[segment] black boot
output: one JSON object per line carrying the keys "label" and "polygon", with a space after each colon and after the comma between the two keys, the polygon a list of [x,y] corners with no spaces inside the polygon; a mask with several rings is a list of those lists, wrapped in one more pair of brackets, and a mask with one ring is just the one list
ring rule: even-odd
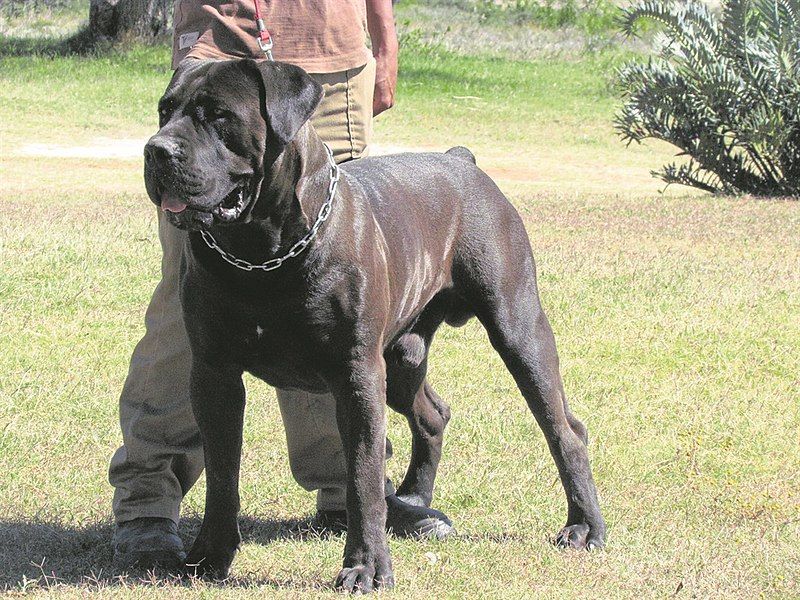
{"label": "black boot", "polygon": [[[386,526],[387,530],[397,536],[419,539],[435,539],[442,540],[455,531],[451,521],[443,512],[424,506],[417,506],[403,501],[395,493],[391,493],[386,496],[387,510],[387,519]],[[343,510],[318,510],[315,519],[315,525],[319,528],[338,533],[347,531],[347,513]]]}
{"label": "black boot", "polygon": [[117,524],[112,543],[114,552],[113,563],[115,569],[128,571],[133,570],[145,571],[159,568],[178,573],[184,566],[186,557],[182,542],[177,533],[177,525],[170,519],[149,517],[145,517]]}

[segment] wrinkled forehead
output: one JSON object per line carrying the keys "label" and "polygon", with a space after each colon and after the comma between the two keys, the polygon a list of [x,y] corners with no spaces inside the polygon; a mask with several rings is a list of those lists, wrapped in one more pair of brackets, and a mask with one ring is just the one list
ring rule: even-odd
{"label": "wrinkled forehead", "polygon": [[181,105],[192,99],[200,99],[216,101],[221,104],[247,106],[260,97],[260,86],[254,69],[249,67],[242,61],[213,61],[189,60],[184,62],[176,72],[159,104]]}

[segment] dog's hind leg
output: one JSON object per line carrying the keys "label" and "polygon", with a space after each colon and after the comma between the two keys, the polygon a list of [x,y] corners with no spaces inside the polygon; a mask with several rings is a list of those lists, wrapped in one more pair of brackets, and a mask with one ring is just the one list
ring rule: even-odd
{"label": "dog's hind leg", "polygon": [[549,448],[558,468],[561,480],[567,496],[568,512],[566,524],[555,540],[558,545],[579,548],[601,547],[604,543],[605,525],[601,515],[590,467],[586,443],[587,438],[586,429],[569,411],[564,395],[554,337],[547,318],[536,300],[535,285],[529,282],[510,297],[500,301],[488,314],[482,315],[492,343],[502,357],[545,435]]}
{"label": "dog's hind leg", "polygon": [[605,525],[600,511],[588,457],[586,428],[570,412],[565,399],[554,337],[550,325],[538,299],[535,270],[527,235],[517,215],[507,210],[502,228],[506,233],[498,246],[485,246],[462,263],[460,283],[469,295],[476,314],[488,332],[490,340],[514,378],[543,432],[557,467],[567,497],[568,513],[566,524],[556,538],[558,545],[579,548],[592,548],[604,545]]}
{"label": "dog's hind leg", "polygon": [[387,357],[387,401],[390,407],[406,417],[412,434],[412,445],[411,458],[406,475],[397,492],[399,498],[410,504],[430,507],[436,474],[441,456],[444,430],[450,416],[450,408],[435,392],[425,378],[427,366],[427,345],[422,337],[410,332],[402,337]]}
{"label": "dog's hind leg", "polygon": [[444,430],[450,418],[450,408],[433,389],[426,379],[415,396],[411,412],[408,418],[412,433],[412,454],[407,473],[398,491],[398,496],[406,502],[419,504],[430,507],[432,500],[434,485],[442,450]]}

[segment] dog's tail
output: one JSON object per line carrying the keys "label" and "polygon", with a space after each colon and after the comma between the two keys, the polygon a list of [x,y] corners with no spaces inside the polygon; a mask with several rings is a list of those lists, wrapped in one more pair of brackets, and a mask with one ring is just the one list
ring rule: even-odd
{"label": "dog's tail", "polygon": [[476,159],[474,155],[470,150],[465,147],[461,146],[456,146],[446,151],[446,153],[468,161],[476,165]]}

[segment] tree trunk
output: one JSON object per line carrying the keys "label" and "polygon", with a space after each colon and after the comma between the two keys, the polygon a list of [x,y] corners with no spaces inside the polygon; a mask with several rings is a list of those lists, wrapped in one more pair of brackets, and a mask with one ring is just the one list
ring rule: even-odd
{"label": "tree trunk", "polygon": [[153,38],[167,31],[171,0],[90,0],[90,30],[95,38],[116,40],[125,37],[133,37],[143,39]]}

